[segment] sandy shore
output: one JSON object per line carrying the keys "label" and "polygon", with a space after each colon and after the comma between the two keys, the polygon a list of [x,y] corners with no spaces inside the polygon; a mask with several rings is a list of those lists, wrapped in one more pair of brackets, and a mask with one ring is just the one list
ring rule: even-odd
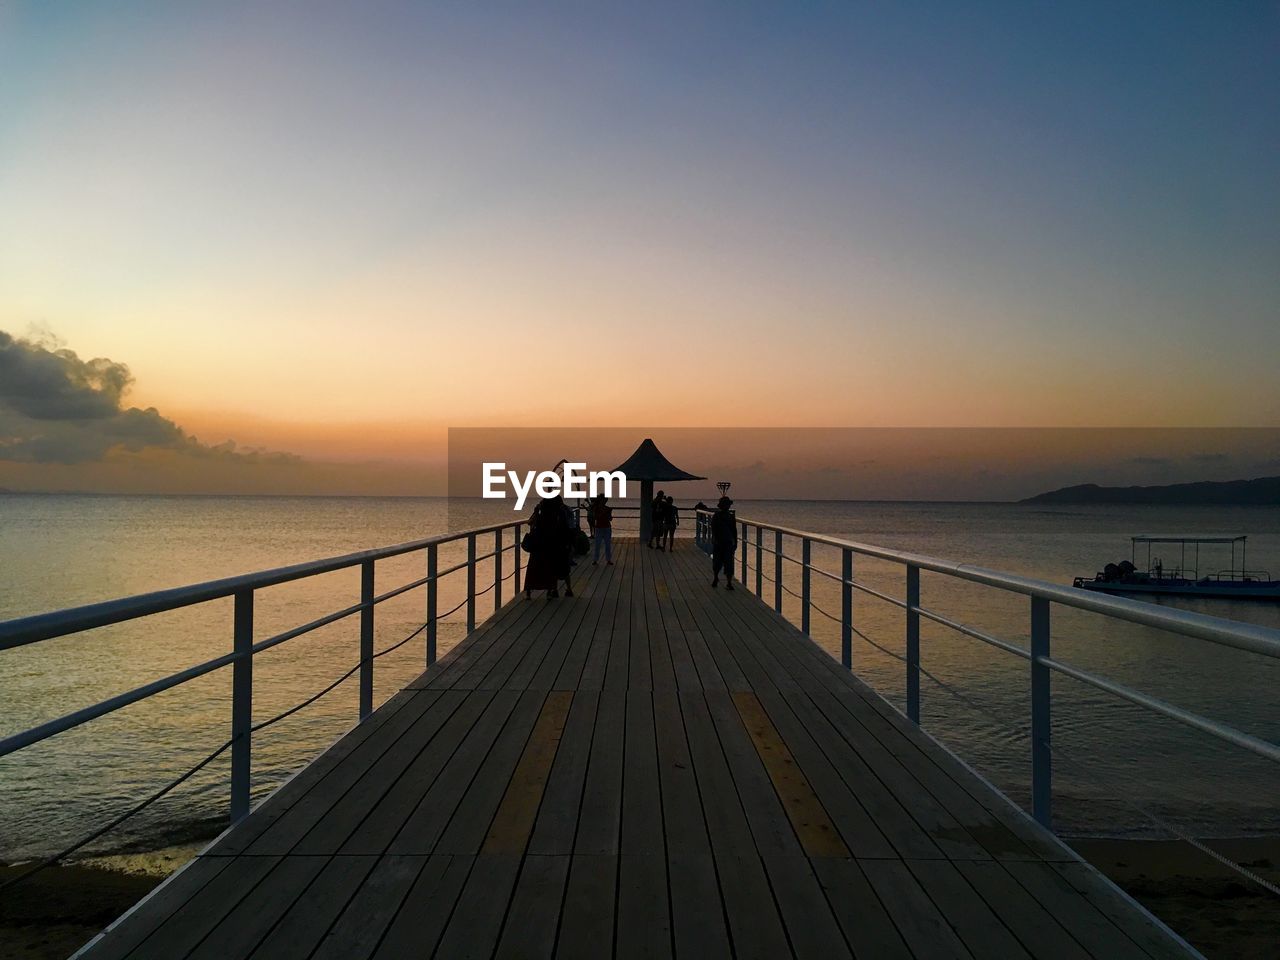
{"label": "sandy shore", "polygon": [[[1209,856],[1178,840],[1065,839],[1074,849],[1211,960],[1272,960],[1280,955],[1280,898],[1238,875]],[[1276,885],[1280,885],[1280,837],[1204,841],[1212,848]]]}
{"label": "sandy shore", "polygon": [[[89,866],[61,866],[48,868],[0,895],[0,956],[17,960],[62,960],[79,948],[157,885],[164,877]],[[25,867],[0,866],[0,883],[21,872]]]}
{"label": "sandy shore", "polygon": [[[1280,898],[1237,876],[1211,858],[1179,841],[1068,839],[1069,843],[1083,856],[1212,960],[1273,960],[1280,952]],[[147,863],[150,872],[137,872],[137,858],[131,862],[132,873],[99,863],[51,868],[6,892],[0,900],[0,956],[17,960],[63,960],[152,889],[163,877],[155,869],[175,869],[180,862],[170,854]],[[1213,848],[1273,882],[1280,883],[1280,837],[1209,841]],[[0,882],[23,869],[0,865]]]}

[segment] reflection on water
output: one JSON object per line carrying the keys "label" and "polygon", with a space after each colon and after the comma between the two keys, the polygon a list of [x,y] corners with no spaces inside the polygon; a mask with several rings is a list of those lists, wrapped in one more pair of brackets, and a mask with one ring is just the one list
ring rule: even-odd
{"label": "reflection on water", "polygon": [[[442,500],[350,499],[0,496],[0,619],[442,533],[449,519]],[[1126,797],[1198,833],[1221,835],[1280,830],[1274,765],[1065,678],[1054,677],[1055,815],[1063,832],[1115,834],[1150,829]],[[1249,533],[1251,565],[1280,570],[1280,519],[1269,509],[1133,507],[1037,508],[1008,505],[738,502],[739,514],[1067,583],[1128,551],[1128,535],[1146,530]],[[230,671],[220,671],[0,760],[0,859],[49,853],[118,813],[225,742],[229,734]],[[11,733],[226,651],[230,645],[230,601],[220,601],[0,654],[0,734]],[[1279,665],[1264,658],[1055,606],[1054,656],[1272,740],[1280,740]],[[926,621],[922,625],[922,664],[973,702],[959,702],[926,679],[922,685],[922,723],[1019,802],[1027,802],[1027,666],[1023,661]],[[255,659],[255,720],[271,716],[318,690],[353,665],[359,649],[354,617],[274,648]],[[179,846],[216,833],[226,821],[228,769],[226,756],[95,848],[107,852]],[[259,798],[348,728],[357,714],[354,679],[313,706],[254,737],[254,792]],[[1027,599],[924,573],[923,605],[1013,642],[1027,640]],[[345,571],[261,591],[256,599],[256,636],[260,639],[358,599],[358,572]],[[424,596],[417,589],[378,607],[376,648],[388,647],[421,624]],[[859,594],[854,611],[858,629],[890,650],[902,652],[902,611]],[[902,704],[903,665],[855,639],[855,669],[893,702]],[[379,703],[422,670],[424,651],[416,640],[377,662],[375,696]],[[1186,608],[1280,628],[1280,605],[1204,600],[1164,601]],[[902,596],[902,569],[858,558],[856,575],[878,590]],[[378,591],[421,576],[421,554],[379,563]],[[511,516],[502,504],[453,504],[454,527],[471,511],[474,525]],[[839,611],[838,586],[815,577],[814,602],[832,613]],[[838,651],[838,626],[815,612],[814,633],[825,648]],[[458,576],[441,591],[441,610],[460,600],[464,581]],[[461,637],[456,621],[441,628],[442,652]],[[838,571],[836,552],[814,547],[814,560]],[[457,544],[442,551],[442,569],[464,556]],[[788,585],[799,592],[798,567],[786,564]],[[798,620],[798,601],[787,596],[784,612]]]}

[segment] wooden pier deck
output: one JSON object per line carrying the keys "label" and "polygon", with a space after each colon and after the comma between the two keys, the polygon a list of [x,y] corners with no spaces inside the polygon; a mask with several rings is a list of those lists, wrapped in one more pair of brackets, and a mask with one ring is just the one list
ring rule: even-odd
{"label": "wooden pier deck", "polygon": [[619,540],[615,567],[581,565],[575,599],[512,601],[408,689],[398,694],[88,947],[86,957],[214,958],[599,957],[968,957],[1139,958],[1195,955],[748,591],[710,590],[707,559],[686,541],[671,555]]}

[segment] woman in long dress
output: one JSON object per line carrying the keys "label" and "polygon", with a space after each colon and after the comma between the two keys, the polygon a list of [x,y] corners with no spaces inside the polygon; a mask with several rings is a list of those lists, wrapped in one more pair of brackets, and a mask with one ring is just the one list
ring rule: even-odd
{"label": "woman in long dress", "polygon": [[529,560],[525,575],[525,597],[530,599],[532,590],[546,590],[548,599],[559,597],[558,586],[560,579],[565,581],[565,597],[573,597],[573,592],[569,581],[572,546],[572,531],[567,510],[560,497],[556,496],[542,500],[531,515],[528,545]]}

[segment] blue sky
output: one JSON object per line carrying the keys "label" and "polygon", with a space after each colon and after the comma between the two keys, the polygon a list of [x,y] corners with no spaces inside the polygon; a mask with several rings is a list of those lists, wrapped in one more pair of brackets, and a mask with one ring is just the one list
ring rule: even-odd
{"label": "blue sky", "polygon": [[[339,455],[381,423],[390,447],[437,442],[447,424],[881,425],[1273,425],[1280,421],[1280,269],[1280,8],[1268,3],[713,4],[131,3],[8,4],[0,19],[0,328],[19,336],[34,323],[80,352],[130,364],[135,403],[155,405],[199,436]],[[559,391],[530,395],[530,372],[561,365],[592,402]],[[706,355],[714,346],[715,367],[742,377],[732,402],[707,403]],[[591,358],[607,360],[608,376],[590,379]]]}

